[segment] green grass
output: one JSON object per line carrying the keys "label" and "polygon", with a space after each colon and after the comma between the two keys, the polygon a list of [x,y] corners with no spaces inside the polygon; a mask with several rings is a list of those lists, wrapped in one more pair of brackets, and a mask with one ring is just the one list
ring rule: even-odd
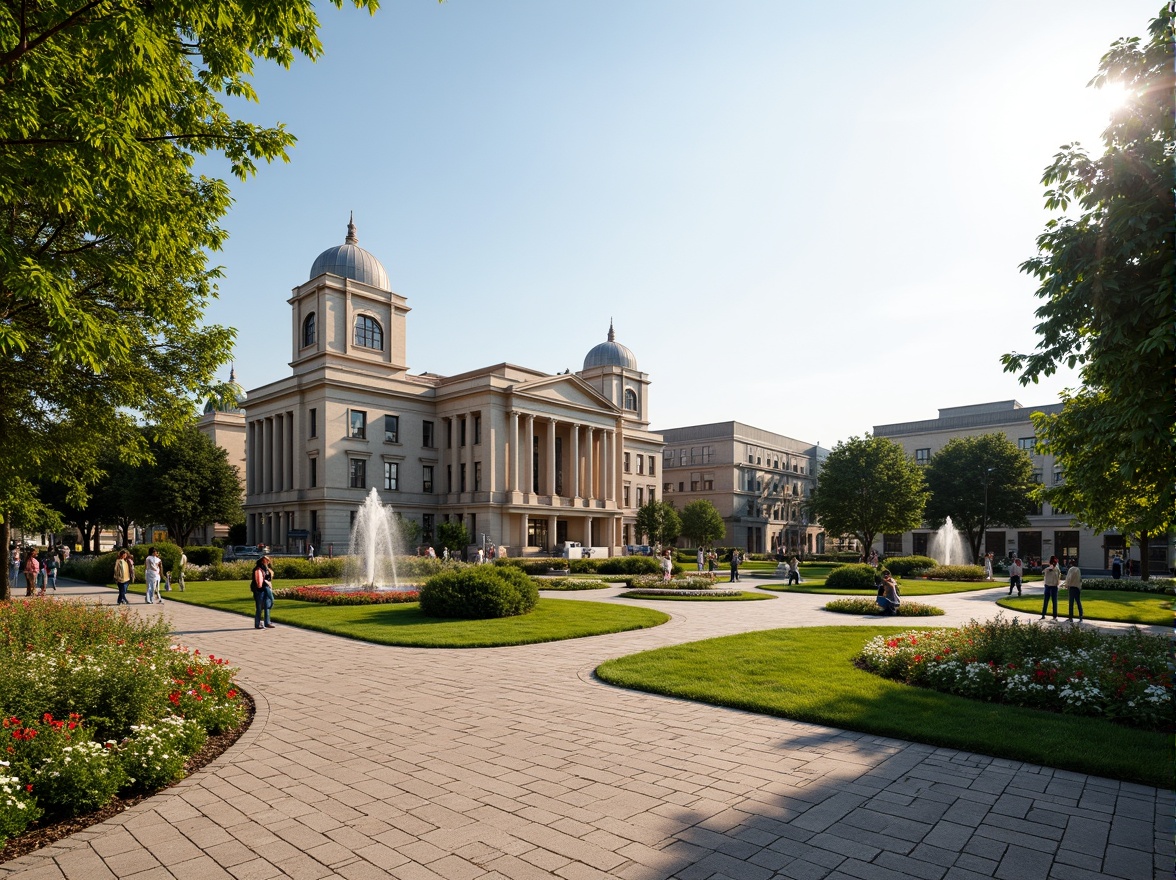
{"label": "green grass", "polygon": [[[899,580],[901,597],[905,598],[910,597],[979,591],[1003,586],[999,583],[962,581],[933,581],[914,578]],[[845,596],[875,596],[876,588],[846,588],[826,587],[824,582],[816,583],[809,582],[791,586],[783,585],[760,585],[758,589],[776,592],[788,592]],[[1007,591],[1007,583],[1003,585]]]}
{"label": "green grass", "polygon": [[679,595],[664,593],[651,593],[639,590],[632,590],[618,594],[619,598],[634,598],[655,601],[661,600],[672,601],[700,601],[707,602],[730,601],[750,601],[777,598],[758,593],[743,591],[736,596],[724,595],[688,594]]}
{"label": "green grass", "polygon": [[[533,612],[522,616],[487,620],[442,620],[421,615],[418,603],[338,606],[284,599],[277,600],[270,614],[274,622],[391,646],[456,648],[509,646],[584,637],[656,626],[669,620],[669,616],[656,610],[630,606],[542,597]],[[190,582],[185,592],[164,593],[165,601],[177,601],[253,617],[254,604],[247,582]],[[314,579],[281,581],[280,588],[315,583]],[[142,586],[131,591],[142,596]]]}
{"label": "green grass", "polygon": [[[1144,625],[1173,625],[1173,598],[1160,594],[1082,589],[1084,619],[1123,622]],[[1016,597],[1003,596],[996,604],[1012,610],[1041,615],[1042,593],[1036,592]],[[1062,588],[1059,592],[1058,608],[1060,617],[1068,616],[1068,592]],[[1052,617],[1052,603],[1048,612]]]}
{"label": "green grass", "polygon": [[869,639],[877,635],[900,632],[908,628],[854,626],[772,630],[718,638],[654,650],[608,661],[595,670],[599,678],[614,685],[803,721],[1158,786],[1173,787],[1171,735],[1120,726],[1104,719],[1054,714],[1038,710],[976,701],[901,684],[858,669],[851,661]]}

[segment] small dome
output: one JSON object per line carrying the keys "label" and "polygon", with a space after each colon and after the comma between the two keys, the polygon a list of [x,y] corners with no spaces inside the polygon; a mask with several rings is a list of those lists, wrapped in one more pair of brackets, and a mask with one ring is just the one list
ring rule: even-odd
{"label": "small dome", "polygon": [[637,364],[635,356],[629,348],[615,341],[615,334],[611,321],[607,341],[594,346],[585,357],[583,368],[585,370],[595,367],[612,366],[618,366],[626,369],[637,370]]}
{"label": "small dome", "polygon": [[327,273],[356,280],[383,290],[390,290],[387,273],[378,259],[367,251],[359,247],[353,217],[348,226],[348,232],[344,244],[327,249],[318,256],[312,265],[309,277],[313,279],[321,274]]}
{"label": "small dome", "polygon": [[218,392],[208,399],[204,408],[204,414],[209,414],[217,412],[228,413],[241,413],[241,406],[245,401],[247,396],[245,391],[237,381],[235,375],[235,368],[232,368],[227,383],[219,387]]}

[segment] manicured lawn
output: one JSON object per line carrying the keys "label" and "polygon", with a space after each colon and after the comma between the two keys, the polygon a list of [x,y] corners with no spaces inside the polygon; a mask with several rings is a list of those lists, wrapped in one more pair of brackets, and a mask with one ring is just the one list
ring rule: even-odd
{"label": "manicured lawn", "polygon": [[[1000,583],[960,581],[935,581],[910,578],[899,580],[901,597],[908,597],[979,591],[1001,587]],[[808,582],[797,585],[761,585],[758,589],[776,592],[789,592],[846,596],[874,596],[877,591],[873,588],[846,588],[826,587],[823,582],[818,583]],[[1003,586],[1007,592],[1007,581]]]}
{"label": "manicured lawn", "polygon": [[[1124,622],[1142,625],[1171,625],[1173,621],[1173,598],[1160,594],[1082,589],[1082,599],[1085,619]],[[997,605],[1017,611],[1040,615],[1043,595],[1041,588],[1020,597],[1003,597],[998,600]],[[1059,592],[1058,608],[1059,618],[1068,616],[1068,592],[1062,588]],[[1052,618],[1052,603],[1048,612]]]}
{"label": "manicured lawn", "polygon": [[852,730],[1170,788],[1173,783],[1171,735],[1120,726],[1105,720],[976,701],[901,684],[858,669],[850,661],[873,636],[904,631],[906,627],[825,627],[762,631],[668,647],[608,661],[595,670],[600,679],[619,686]]}
{"label": "manicured lawn", "polygon": [[685,594],[679,595],[664,593],[648,593],[637,589],[619,594],[619,598],[634,598],[655,601],[661,600],[672,601],[699,601],[708,602],[731,601],[750,601],[777,598],[759,593],[744,591],[735,596],[725,595]]}
{"label": "manicured lawn", "polygon": [[[276,601],[270,617],[277,624],[292,625],[370,642],[394,646],[458,648],[507,646],[568,639],[657,626],[670,618],[657,610],[622,605],[547,598],[541,598],[533,612],[517,617],[472,621],[435,619],[421,614],[418,603],[340,606],[284,599]],[[185,592],[164,593],[165,601],[179,601],[253,617],[254,603],[247,582],[190,582]],[[313,584],[313,580],[278,581],[276,588]],[[139,585],[133,592],[143,595],[143,588]]]}

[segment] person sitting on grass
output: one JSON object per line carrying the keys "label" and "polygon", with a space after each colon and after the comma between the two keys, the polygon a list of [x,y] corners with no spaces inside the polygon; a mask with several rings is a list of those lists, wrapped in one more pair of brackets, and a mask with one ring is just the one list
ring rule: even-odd
{"label": "person sitting on grass", "polygon": [[898,586],[888,569],[883,569],[881,573],[881,582],[878,586],[878,591],[876,602],[883,610],[883,614],[896,614],[901,603],[898,593]]}

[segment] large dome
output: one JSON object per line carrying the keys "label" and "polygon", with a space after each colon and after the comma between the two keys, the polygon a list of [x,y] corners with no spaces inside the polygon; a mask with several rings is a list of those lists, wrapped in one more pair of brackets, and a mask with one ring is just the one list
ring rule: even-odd
{"label": "large dome", "polygon": [[237,381],[234,366],[231,370],[228,382],[221,386],[216,393],[207,400],[204,410],[205,415],[217,412],[228,413],[240,413],[247,396],[245,391]]}
{"label": "large dome", "polygon": [[348,232],[344,244],[325,250],[317,257],[312,265],[309,277],[313,279],[319,275],[325,273],[356,280],[383,290],[390,290],[387,273],[378,259],[367,251],[359,247],[355,224],[352,219],[348,225]]}
{"label": "large dome", "polygon": [[592,348],[585,357],[583,369],[587,370],[594,367],[616,366],[637,371],[637,364],[635,356],[629,348],[615,341],[615,334],[611,321],[606,342],[599,344]]}

